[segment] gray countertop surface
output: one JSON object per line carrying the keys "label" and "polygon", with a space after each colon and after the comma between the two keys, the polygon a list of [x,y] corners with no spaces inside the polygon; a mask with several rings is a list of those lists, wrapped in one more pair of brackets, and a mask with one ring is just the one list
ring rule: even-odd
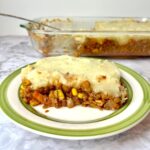
{"label": "gray countertop surface", "polygon": [[[38,135],[27,131],[19,127],[14,124],[0,111],[0,150],[28,150],[32,149],[39,150],[74,150],[78,149],[85,150],[115,150],[119,149],[120,150],[150,150],[150,114],[140,123],[131,129],[123,133],[113,136],[107,138],[91,140],[87,141],[82,140],[74,141],[62,140],[50,138]],[[42,56],[32,48],[28,37],[22,36],[1,36],[0,39],[0,81],[2,81],[5,77],[18,68],[42,58]],[[129,67],[133,69],[142,75],[148,80],[150,81],[150,58],[136,58],[132,59],[113,59],[113,61],[118,62]]]}

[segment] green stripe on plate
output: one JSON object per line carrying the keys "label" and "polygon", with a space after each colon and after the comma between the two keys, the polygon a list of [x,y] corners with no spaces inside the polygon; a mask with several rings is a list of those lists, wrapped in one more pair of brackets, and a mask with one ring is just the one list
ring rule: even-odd
{"label": "green stripe on plate", "polygon": [[131,126],[147,115],[149,111],[150,107],[150,86],[149,84],[144,78],[134,71],[122,65],[118,64],[117,65],[118,67],[123,70],[127,72],[133,76],[140,84],[143,90],[144,94],[144,98],[140,108],[132,115],[122,121],[119,122],[113,125],[112,125],[105,127],[88,130],[66,130],[62,129],[54,128],[36,123],[23,117],[19,114],[12,108],[8,102],[7,95],[7,90],[9,86],[10,83],[15,76],[20,73],[20,69],[16,71],[7,77],[2,83],[0,87],[0,97],[1,107],[4,113],[13,120],[21,125],[39,132],[44,133],[58,135],[62,136],[79,137],[93,136],[100,135],[104,135],[110,133],[111,133],[122,130]]}

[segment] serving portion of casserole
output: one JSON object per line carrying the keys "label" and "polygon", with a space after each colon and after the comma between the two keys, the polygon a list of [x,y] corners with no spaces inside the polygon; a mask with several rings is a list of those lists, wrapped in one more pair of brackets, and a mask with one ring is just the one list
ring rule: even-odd
{"label": "serving portion of casserole", "polygon": [[43,104],[43,107],[47,108],[48,107],[55,107],[57,108],[65,106],[71,108],[77,105],[87,106],[102,109],[106,109],[113,110],[118,109],[126,103],[127,99],[127,90],[122,84],[120,80],[120,71],[114,63],[107,60],[96,59],[86,58],[73,57],[65,55],[60,56],[50,57],[39,60],[36,64],[29,65],[22,69],[21,74],[22,80],[22,84],[20,90],[21,99],[32,106]]}

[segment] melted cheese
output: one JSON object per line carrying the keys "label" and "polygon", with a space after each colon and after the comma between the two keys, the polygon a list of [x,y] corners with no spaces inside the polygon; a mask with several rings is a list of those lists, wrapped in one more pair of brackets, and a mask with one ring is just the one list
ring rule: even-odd
{"label": "melted cheese", "polygon": [[[64,55],[62,56],[50,57],[39,60],[38,62],[32,65],[30,65],[22,69],[21,74],[22,78],[25,78],[29,80],[32,84],[32,88],[35,89],[41,87],[47,86],[49,84],[54,83],[55,80],[58,80],[63,84],[71,86],[77,87],[81,84],[80,83],[86,80],[90,82],[94,92],[102,92],[110,94],[115,96],[119,96],[120,94],[119,85],[120,87],[120,72],[119,70],[114,63],[110,62],[107,60],[85,58],[73,57]],[[73,75],[75,78],[75,80],[70,81],[65,78],[66,74]],[[98,78],[102,76],[106,76],[106,79],[104,80],[99,81]]]}

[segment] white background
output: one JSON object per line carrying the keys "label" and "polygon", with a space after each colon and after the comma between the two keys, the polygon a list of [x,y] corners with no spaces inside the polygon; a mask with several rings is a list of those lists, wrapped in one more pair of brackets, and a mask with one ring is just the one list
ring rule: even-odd
{"label": "white background", "polygon": [[[139,16],[150,17],[150,0],[0,0],[0,12],[13,14],[16,15],[29,18],[31,19],[43,16]],[[14,19],[6,18],[0,16],[0,35],[14,35],[27,34],[24,29],[20,28],[19,25],[20,23],[24,23],[24,21],[19,21]]]}

